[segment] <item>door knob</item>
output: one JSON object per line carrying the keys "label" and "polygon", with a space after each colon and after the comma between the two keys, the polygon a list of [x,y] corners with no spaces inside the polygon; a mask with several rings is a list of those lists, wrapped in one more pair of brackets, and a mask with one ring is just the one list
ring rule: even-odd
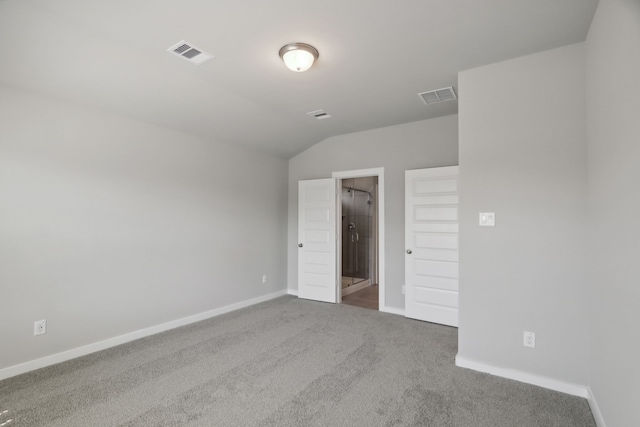
{"label": "door knob", "polygon": [[299,242],[298,247],[302,248],[304,246],[302,245],[304,244],[300,243]]}
{"label": "door knob", "polygon": [[408,254],[412,254],[412,250],[411,249],[407,249],[406,252]]}

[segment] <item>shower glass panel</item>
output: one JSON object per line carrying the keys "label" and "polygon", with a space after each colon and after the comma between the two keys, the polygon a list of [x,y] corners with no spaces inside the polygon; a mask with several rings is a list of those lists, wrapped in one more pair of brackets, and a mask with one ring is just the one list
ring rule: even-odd
{"label": "shower glass panel", "polygon": [[344,187],[346,181],[344,179],[342,193],[342,272],[343,288],[365,281],[370,279],[370,264],[371,254],[373,222],[373,202],[371,192],[354,188],[348,185]]}

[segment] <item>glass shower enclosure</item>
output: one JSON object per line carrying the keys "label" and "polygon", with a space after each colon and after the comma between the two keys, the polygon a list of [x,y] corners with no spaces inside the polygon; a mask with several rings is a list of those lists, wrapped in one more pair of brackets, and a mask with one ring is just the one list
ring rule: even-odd
{"label": "glass shower enclosure", "polygon": [[[375,205],[374,194],[368,189],[372,189],[373,185],[369,185],[361,179],[350,179],[342,181],[342,289],[367,281],[371,285],[374,248],[374,223]],[[361,188],[355,187],[356,182]],[[373,184],[373,177],[369,178]]]}

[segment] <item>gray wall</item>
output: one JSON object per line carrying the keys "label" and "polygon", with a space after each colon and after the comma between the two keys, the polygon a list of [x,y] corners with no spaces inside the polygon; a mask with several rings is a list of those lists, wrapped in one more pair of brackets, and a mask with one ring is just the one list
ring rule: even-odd
{"label": "gray wall", "polygon": [[[583,48],[581,44],[544,52],[459,73],[460,173],[460,306],[459,355],[470,360],[504,368],[514,369],[579,384],[587,384],[588,336],[586,303],[584,228],[586,217],[586,170],[584,76]],[[478,227],[478,212],[496,212],[496,228]],[[523,348],[523,331],[536,332],[537,349]]]}
{"label": "gray wall", "polygon": [[608,427],[640,426],[640,417],[637,406],[640,401],[640,370],[638,366],[640,347],[638,328],[640,322],[640,164],[640,2],[629,0],[601,0],[585,44],[587,88],[587,124],[589,188],[589,212],[590,247],[588,275],[592,286],[590,306],[591,320],[591,355],[590,384]]}
{"label": "gray wall", "polygon": [[457,116],[453,115],[436,119],[417,122],[329,138],[291,159],[289,165],[288,286],[290,290],[297,290],[297,209],[298,201],[297,186],[299,180],[323,178],[331,177],[332,172],[381,167],[385,167],[386,241],[386,305],[398,309],[404,309],[404,296],[401,291],[404,280],[404,170],[453,165],[457,164],[458,147]]}
{"label": "gray wall", "polygon": [[[285,289],[286,270],[285,239],[286,235],[287,161],[58,101],[0,85],[0,307],[1,368]],[[45,336],[33,337],[33,321],[46,318],[49,330]],[[262,285],[262,273],[269,274],[269,284]]]}

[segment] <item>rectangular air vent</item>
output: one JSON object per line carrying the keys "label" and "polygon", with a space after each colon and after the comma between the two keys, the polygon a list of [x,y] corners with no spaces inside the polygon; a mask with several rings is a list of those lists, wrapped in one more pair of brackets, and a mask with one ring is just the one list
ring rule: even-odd
{"label": "rectangular air vent", "polygon": [[326,111],[321,110],[317,110],[315,111],[314,111],[306,113],[308,115],[317,119],[324,119],[332,117],[325,112]]}
{"label": "rectangular air vent", "polygon": [[167,51],[176,55],[194,64],[199,65],[210,60],[214,58],[213,56],[205,52],[201,49],[197,48],[193,45],[183,40],[167,49]]}
{"label": "rectangular air vent", "polygon": [[457,97],[453,88],[454,87],[448,87],[440,89],[421,93],[417,94],[427,106],[428,105],[446,101],[455,100],[457,99]]}

